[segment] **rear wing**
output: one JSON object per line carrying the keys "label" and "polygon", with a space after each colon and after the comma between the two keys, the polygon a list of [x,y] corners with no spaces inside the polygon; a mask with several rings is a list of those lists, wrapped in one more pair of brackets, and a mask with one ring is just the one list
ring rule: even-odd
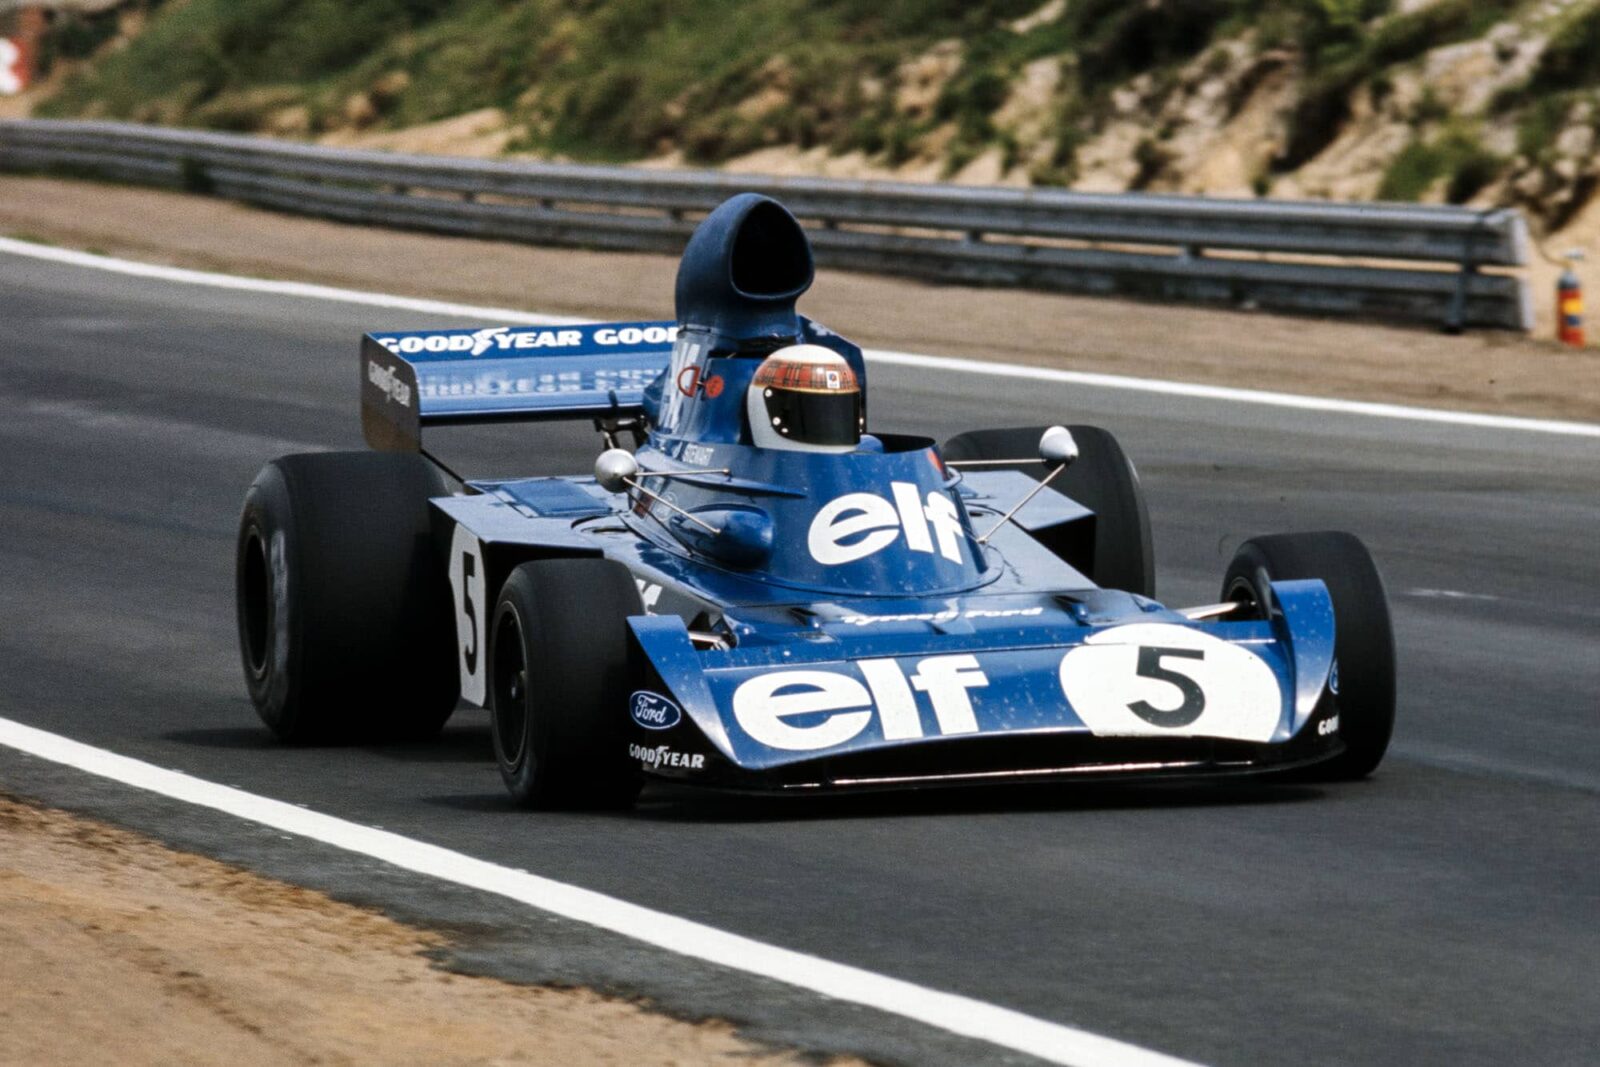
{"label": "rear wing", "polygon": [[670,321],[551,326],[510,327],[367,334],[361,345],[361,405],[363,433],[370,448],[389,451],[420,450],[422,428],[427,425],[634,416],[640,414],[644,390],[668,365],[678,327]]}

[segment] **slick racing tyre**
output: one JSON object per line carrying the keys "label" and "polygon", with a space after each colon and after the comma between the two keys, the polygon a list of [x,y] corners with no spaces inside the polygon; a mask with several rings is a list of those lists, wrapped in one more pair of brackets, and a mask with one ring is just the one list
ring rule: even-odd
{"label": "slick racing tyre", "polygon": [[458,688],[452,605],[447,576],[430,538],[429,498],[450,495],[450,485],[435,465],[415,454],[362,452],[291,455],[267,463],[247,492],[240,521],[236,555],[236,604],[241,653],[248,689],[260,717],[279,738],[290,743],[355,742],[436,735],[457,704]]}
{"label": "slick racing tyre", "polygon": [[625,710],[631,690],[626,618],[644,613],[638,590],[626,566],[597,557],[530,561],[515,568],[502,587],[492,617],[490,671],[492,731],[498,766],[508,790],[519,806],[543,808],[622,807],[632,803],[643,783],[637,769],[626,755]]}
{"label": "slick racing tyre", "polygon": [[[1113,435],[1097,426],[1068,426],[1079,448],[1079,458],[1051,483],[1051,487],[1094,512],[1092,537],[1084,537],[1071,528],[1040,532],[1039,541],[1099,586],[1154,597],[1155,579],[1152,536],[1144,496],[1136,470]],[[969,431],[947,440],[941,452],[946,460],[990,460],[1035,456],[1045,427]],[[1007,467],[1041,480],[1049,470],[1035,459]]]}
{"label": "slick racing tyre", "polygon": [[1345,752],[1297,773],[1297,777],[1321,780],[1355,780],[1369,775],[1383,759],[1393,731],[1396,699],[1394,640],[1385,588],[1373,559],[1359,538],[1344,532],[1314,532],[1259,537],[1243,543],[1225,574],[1222,591],[1223,600],[1249,600],[1260,613],[1270,604],[1269,581],[1321,578],[1330,592],[1335,618],[1336,703]]}

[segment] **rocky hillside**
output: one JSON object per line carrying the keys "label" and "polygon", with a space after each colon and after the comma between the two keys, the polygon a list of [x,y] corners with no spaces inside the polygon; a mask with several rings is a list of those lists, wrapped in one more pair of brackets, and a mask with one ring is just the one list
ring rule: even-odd
{"label": "rocky hillside", "polygon": [[746,0],[128,0],[110,11],[58,13],[45,52],[53,70],[28,103],[40,115],[114,117],[425,150],[722,166],[737,169],[1139,190],[1520,204],[1552,231],[1571,223],[1600,184],[1600,0],[1048,0]]}

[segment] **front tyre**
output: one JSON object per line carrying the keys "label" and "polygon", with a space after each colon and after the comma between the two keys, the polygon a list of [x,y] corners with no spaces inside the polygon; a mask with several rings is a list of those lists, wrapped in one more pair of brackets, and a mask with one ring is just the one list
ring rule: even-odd
{"label": "front tyre", "polygon": [[644,614],[638,590],[626,566],[596,557],[532,561],[515,567],[503,585],[492,616],[490,670],[492,732],[499,770],[512,797],[521,807],[623,807],[632,803],[642,784],[638,770],[626,756],[625,708],[631,691],[627,617]]}
{"label": "front tyre", "polygon": [[430,537],[429,497],[449,496],[450,486],[436,466],[415,454],[361,452],[291,455],[268,462],[245,494],[236,547],[236,609],[242,662],[249,693],[261,719],[281,740],[296,743],[426,737],[437,733],[456,706],[458,695],[452,604],[446,574]]}
{"label": "front tyre", "polygon": [[1391,619],[1383,581],[1368,550],[1356,536],[1338,531],[1263,536],[1242,544],[1224,577],[1222,595],[1224,600],[1248,600],[1260,610],[1271,603],[1268,582],[1320,578],[1328,588],[1335,615],[1336,702],[1345,752],[1306,769],[1302,776],[1324,780],[1355,780],[1369,775],[1384,758],[1393,730],[1396,703],[1395,652]]}

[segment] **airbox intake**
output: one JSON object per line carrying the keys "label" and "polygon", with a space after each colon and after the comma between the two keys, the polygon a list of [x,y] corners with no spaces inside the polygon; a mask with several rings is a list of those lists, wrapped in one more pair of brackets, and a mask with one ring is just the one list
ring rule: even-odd
{"label": "airbox intake", "polygon": [[736,347],[745,342],[798,337],[801,330],[794,303],[809,289],[815,275],[811,246],[801,226],[781,203],[759,194],[745,193],[726,200],[699,225],[685,248],[676,281],[676,313],[681,327],[703,329],[717,335],[717,347]]}

